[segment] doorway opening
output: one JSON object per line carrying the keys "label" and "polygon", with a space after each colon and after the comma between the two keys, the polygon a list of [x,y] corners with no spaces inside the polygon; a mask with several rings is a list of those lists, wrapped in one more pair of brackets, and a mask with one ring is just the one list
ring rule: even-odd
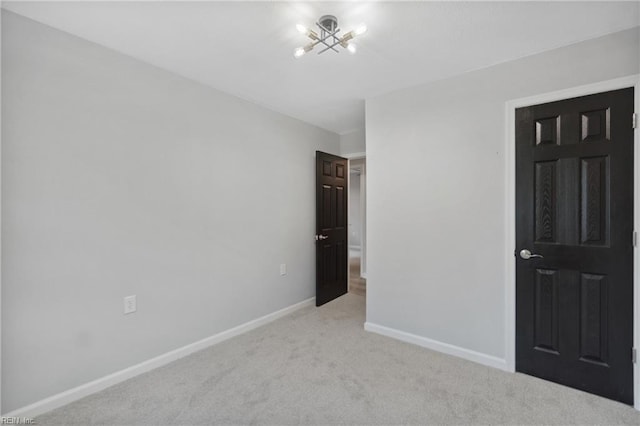
{"label": "doorway opening", "polygon": [[366,295],[366,206],[365,200],[366,180],[366,162],[365,158],[359,158],[349,160],[349,193],[348,226],[349,254],[349,281],[348,292],[363,296]]}

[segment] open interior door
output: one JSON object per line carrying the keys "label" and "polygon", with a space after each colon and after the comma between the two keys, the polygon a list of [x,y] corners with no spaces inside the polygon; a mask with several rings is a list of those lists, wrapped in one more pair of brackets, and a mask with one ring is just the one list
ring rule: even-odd
{"label": "open interior door", "polygon": [[316,150],[316,296],[316,306],[322,305],[346,293],[348,280],[347,219],[348,159],[321,152]]}

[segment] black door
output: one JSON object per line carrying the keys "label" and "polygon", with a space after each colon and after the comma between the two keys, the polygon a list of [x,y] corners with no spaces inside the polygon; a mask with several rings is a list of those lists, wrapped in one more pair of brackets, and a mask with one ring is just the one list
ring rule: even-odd
{"label": "black door", "polygon": [[[633,136],[632,121],[634,94],[631,88],[517,109],[516,114],[516,267],[517,275],[516,300],[516,370],[629,404],[633,404],[633,371],[632,362],[633,328]],[[529,257],[523,250],[529,250],[535,256]]]}
{"label": "black door", "polygon": [[347,193],[348,159],[317,151],[316,156],[316,307],[347,293],[347,266],[348,262],[347,241]]}

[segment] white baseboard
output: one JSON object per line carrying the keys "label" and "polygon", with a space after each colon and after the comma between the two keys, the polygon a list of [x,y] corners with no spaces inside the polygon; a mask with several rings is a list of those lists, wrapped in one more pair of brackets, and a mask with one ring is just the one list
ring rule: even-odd
{"label": "white baseboard", "polygon": [[372,323],[366,322],[364,326],[365,330],[371,332],[393,338],[402,341],[461,358],[498,369],[508,371],[506,360],[493,356],[438,341]]}
{"label": "white baseboard", "polygon": [[209,337],[203,339],[119,371],[71,389],[2,415],[4,417],[34,417],[60,407],[144,373],[162,366],[186,356],[262,326],[304,307],[314,304],[315,298],[311,298],[298,303]]}

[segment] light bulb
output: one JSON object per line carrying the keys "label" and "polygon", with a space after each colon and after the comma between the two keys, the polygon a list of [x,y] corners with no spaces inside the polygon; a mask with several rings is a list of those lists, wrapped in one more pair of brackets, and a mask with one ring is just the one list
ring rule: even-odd
{"label": "light bulb", "polygon": [[350,53],[355,54],[357,50],[357,46],[355,44],[351,43],[350,42],[347,46],[347,49]]}
{"label": "light bulb", "polygon": [[297,58],[301,57],[302,56],[306,53],[306,51],[303,47],[299,47],[295,49],[294,53],[294,57]]}
{"label": "light bulb", "polygon": [[296,28],[300,33],[305,34],[309,31],[308,30],[304,25],[300,24],[296,24]]}
{"label": "light bulb", "polygon": [[367,30],[367,26],[364,24],[362,24],[356,28],[355,33],[356,35],[360,35],[364,34]]}

